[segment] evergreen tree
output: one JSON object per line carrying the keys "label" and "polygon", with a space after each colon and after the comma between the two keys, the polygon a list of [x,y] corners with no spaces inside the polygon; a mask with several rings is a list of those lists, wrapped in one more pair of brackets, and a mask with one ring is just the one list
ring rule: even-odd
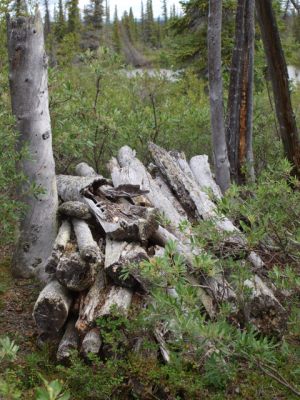
{"label": "evergreen tree", "polygon": [[80,27],[80,15],[79,11],[78,0],[70,0],[68,4],[68,31],[71,32],[77,32],[79,27]]}
{"label": "evergreen tree", "polygon": [[63,38],[66,32],[66,22],[64,12],[63,4],[62,0],[59,0],[58,7],[58,13],[56,14],[55,23],[55,27],[54,32],[55,30],[55,35],[58,41],[61,41]]}
{"label": "evergreen tree", "polygon": [[119,26],[119,22],[117,5],[116,4],[115,8],[113,26],[113,31],[112,35],[113,45],[116,52],[120,52],[121,48],[120,33]]}
{"label": "evergreen tree", "polygon": [[50,16],[48,0],[45,0],[44,3],[45,10],[44,23],[44,33],[46,39],[51,30],[50,20]]}
{"label": "evergreen tree", "polygon": [[94,5],[93,14],[93,24],[94,28],[98,30],[102,28],[103,20],[103,16],[104,12],[103,7],[103,0],[93,0],[93,7]]}
{"label": "evergreen tree", "polygon": [[168,0],[163,0],[162,9],[163,20],[165,24],[167,23],[168,19],[167,1]]}
{"label": "evergreen tree", "polygon": [[141,2],[141,25],[140,23],[141,28],[141,32],[140,34],[142,41],[146,41],[145,34],[145,20],[144,5],[143,0]]}
{"label": "evergreen tree", "polygon": [[153,11],[152,0],[147,0],[146,6],[145,25],[145,41],[146,43],[152,45],[150,46],[155,46],[156,42],[155,33],[155,26],[154,22]]}

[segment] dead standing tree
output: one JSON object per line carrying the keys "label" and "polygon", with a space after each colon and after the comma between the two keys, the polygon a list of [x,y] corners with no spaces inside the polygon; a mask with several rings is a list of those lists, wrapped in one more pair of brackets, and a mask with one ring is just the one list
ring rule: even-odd
{"label": "dead standing tree", "polygon": [[48,104],[47,69],[47,58],[44,48],[43,24],[38,10],[35,16],[10,18],[7,19],[9,66],[9,74],[12,108],[13,113],[16,119],[16,127],[20,134],[17,146],[20,152],[26,147],[29,157],[21,159],[18,168],[27,178],[18,189],[22,202],[26,205],[25,213],[21,220],[19,236],[14,254],[12,267],[14,275],[20,277],[27,277],[42,271],[46,260],[51,253],[52,247],[57,233],[56,214],[58,202],[54,162],[52,150],[52,137]]}
{"label": "dead standing tree", "polygon": [[254,15],[255,9],[255,0],[237,0],[235,45],[232,57],[231,71],[226,123],[226,136],[232,179],[238,183],[244,183],[246,179],[245,171],[245,167],[247,167],[248,178],[254,179],[252,139],[253,125],[253,81],[254,59],[254,41],[255,19]]}
{"label": "dead standing tree", "polygon": [[224,193],[230,185],[230,169],[227,151],[223,111],[223,90],[222,77],[221,54],[221,39],[222,17],[222,0],[210,0],[209,5],[208,32],[208,59],[209,81],[210,95],[211,115],[212,137],[213,149],[215,165],[216,179],[217,183]]}
{"label": "dead standing tree", "polygon": [[282,47],[275,14],[273,9],[271,0],[260,0],[256,2],[256,8],[258,20],[260,27],[262,39],[264,45],[269,72],[270,78],[272,83],[277,117],[279,124],[280,133],[284,148],[285,155],[290,162],[294,167],[294,173],[300,178],[300,142],[299,133],[297,129],[295,115],[294,115],[290,96],[288,72],[284,54]]}

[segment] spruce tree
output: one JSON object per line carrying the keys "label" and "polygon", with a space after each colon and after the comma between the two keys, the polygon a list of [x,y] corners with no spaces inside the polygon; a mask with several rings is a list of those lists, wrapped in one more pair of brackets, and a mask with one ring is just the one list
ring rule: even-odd
{"label": "spruce tree", "polygon": [[117,6],[116,4],[115,8],[113,26],[113,33],[112,35],[113,45],[116,52],[120,52],[121,48],[120,34],[119,30],[119,26],[118,11]]}
{"label": "spruce tree", "polygon": [[93,27],[98,30],[102,28],[104,11],[103,8],[103,0],[93,0],[93,23]]}
{"label": "spruce tree", "polygon": [[45,0],[44,3],[45,10],[44,23],[44,33],[46,39],[51,30],[50,20],[50,16],[48,0]]}
{"label": "spruce tree", "polygon": [[167,0],[163,0],[162,9],[163,20],[165,24],[168,22],[168,15],[167,4]]}
{"label": "spruce tree", "polygon": [[77,32],[79,27],[80,27],[80,15],[79,11],[78,0],[70,0],[68,4],[68,31],[74,33],[72,32]]}
{"label": "spruce tree", "polygon": [[60,41],[62,40],[66,32],[66,22],[64,12],[63,4],[62,0],[59,0],[58,7],[58,11],[57,15],[55,19],[55,35],[57,40]]}

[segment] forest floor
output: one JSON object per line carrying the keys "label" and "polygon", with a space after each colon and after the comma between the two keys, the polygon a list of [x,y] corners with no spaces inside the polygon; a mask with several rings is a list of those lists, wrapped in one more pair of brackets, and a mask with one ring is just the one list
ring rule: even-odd
{"label": "forest floor", "polygon": [[17,342],[20,348],[20,354],[28,354],[36,350],[36,343],[37,335],[32,315],[33,306],[36,300],[40,288],[38,283],[33,280],[16,280],[11,277],[10,270],[10,259],[9,255],[11,252],[9,248],[2,248],[0,254],[0,318],[1,322],[0,327],[0,337],[8,336]]}

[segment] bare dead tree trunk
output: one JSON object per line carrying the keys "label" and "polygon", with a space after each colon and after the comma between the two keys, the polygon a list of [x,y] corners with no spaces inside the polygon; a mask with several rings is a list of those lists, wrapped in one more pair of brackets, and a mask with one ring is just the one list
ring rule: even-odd
{"label": "bare dead tree trunk", "polygon": [[[52,137],[48,104],[47,69],[47,58],[44,48],[44,40],[42,20],[38,10],[34,17],[19,17],[7,20],[10,86],[13,114],[15,115],[17,128],[20,134],[18,145],[19,152],[26,146],[30,155],[30,159],[22,159],[18,166],[28,179],[19,188],[19,192],[26,207],[26,211],[20,226],[20,232],[16,248],[14,253],[12,269],[15,276],[24,277],[43,272],[45,262],[50,255],[57,231],[56,213],[58,202],[55,173],[55,168],[52,150]],[[32,185],[38,189],[39,193],[32,194]]]}
{"label": "bare dead tree trunk", "polygon": [[253,180],[254,177],[252,139],[253,125],[253,79],[254,57],[254,14],[255,0],[238,0],[237,6],[236,19],[235,45],[233,52],[227,112],[226,131],[226,135],[232,178],[238,183],[245,183],[247,176]]}
{"label": "bare dead tree trunk", "polygon": [[208,63],[209,77],[210,99],[211,115],[212,137],[213,149],[215,165],[216,180],[223,193],[230,185],[230,169],[227,151],[224,122],[223,107],[223,90],[222,77],[221,54],[221,39],[222,17],[222,0],[210,0],[209,5],[208,32]]}
{"label": "bare dead tree trunk", "polygon": [[285,155],[294,167],[293,173],[300,177],[300,142],[299,133],[297,129],[296,121],[292,106],[289,87],[289,78],[284,53],[282,47],[278,28],[275,15],[272,6],[271,0],[258,0],[256,4],[257,15],[259,23],[267,60],[269,72],[272,84],[275,103],[276,111],[281,137],[283,143]]}

